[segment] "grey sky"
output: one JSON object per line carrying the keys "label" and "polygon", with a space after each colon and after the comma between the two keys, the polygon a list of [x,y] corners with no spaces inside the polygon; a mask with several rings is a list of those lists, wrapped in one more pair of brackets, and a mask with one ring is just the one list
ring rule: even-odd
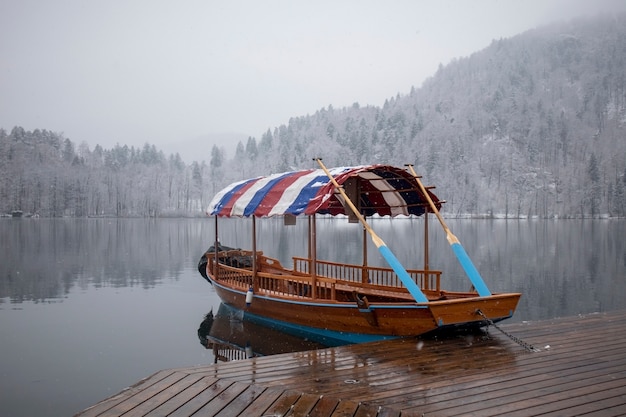
{"label": "grey sky", "polygon": [[77,144],[86,141],[92,149],[97,143],[108,148],[118,143],[141,147],[146,141],[170,152],[173,143],[209,147],[215,134],[236,133],[259,138],[269,128],[288,123],[289,117],[310,114],[330,104],[338,108],[356,103],[381,106],[386,98],[407,93],[434,73],[440,64],[485,48],[494,39],[509,37],[550,22],[626,9],[624,0],[535,0],[513,1],[484,0],[380,1],[349,0],[281,1],[168,1],[0,0],[0,127],[10,130],[15,124],[30,130],[38,128],[61,132]]}

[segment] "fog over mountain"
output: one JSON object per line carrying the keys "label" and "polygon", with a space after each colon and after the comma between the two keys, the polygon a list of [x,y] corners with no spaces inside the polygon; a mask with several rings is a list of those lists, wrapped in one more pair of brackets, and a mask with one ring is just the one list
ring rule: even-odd
{"label": "fog over mountain", "polygon": [[289,122],[236,143],[233,157],[222,147],[198,150],[211,156],[207,162],[192,162],[148,144],[141,148],[118,145],[111,149],[76,144],[62,135],[45,130],[27,131],[19,127],[0,130],[0,213],[21,210],[42,215],[126,215],[153,216],[201,213],[214,193],[228,183],[252,176],[313,167],[312,157],[322,156],[327,166],[379,163],[400,165],[412,162],[427,184],[436,186],[435,193],[447,201],[443,213],[448,216],[471,215],[560,217],[621,216],[626,215],[626,14],[582,19],[536,28],[511,38],[495,40],[486,48],[442,66],[418,88],[388,98],[382,106],[359,105],[337,108],[329,105],[309,115],[294,115]]}
{"label": "fog over mountain", "polygon": [[496,40],[487,48],[443,66],[421,87],[388,99],[382,108],[374,107],[324,108],[312,115],[292,118],[290,122],[264,134],[259,141],[250,140],[233,160],[226,163],[225,175],[241,165],[251,167],[249,175],[281,171],[296,167],[312,167],[311,156],[323,156],[327,164],[337,165],[381,162],[395,164],[413,163],[429,184],[436,185],[447,202],[447,214],[478,213],[511,216],[553,216],[624,215],[624,194],[626,157],[626,14],[598,19],[582,19],[529,31],[509,39]]}

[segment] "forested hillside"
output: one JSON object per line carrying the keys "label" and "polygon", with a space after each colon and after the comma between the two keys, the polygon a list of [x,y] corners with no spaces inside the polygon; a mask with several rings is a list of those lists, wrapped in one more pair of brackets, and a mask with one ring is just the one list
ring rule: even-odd
{"label": "forested hillside", "polygon": [[[62,135],[44,130],[27,131],[16,126],[9,134],[0,128],[0,212],[7,213],[17,210],[46,217],[69,216],[151,216],[200,214],[206,202],[208,190],[203,181],[211,176],[205,163],[184,164],[179,155],[166,156],[155,147],[147,144],[141,149],[118,145],[108,151],[97,145],[92,152],[85,143],[77,146]],[[216,148],[217,157],[221,157],[220,151]]]}
{"label": "forested hillside", "polygon": [[255,166],[255,174],[311,165],[311,156],[322,155],[328,165],[382,162],[396,164],[413,163],[426,182],[437,186],[436,193],[448,202],[444,210],[447,215],[488,214],[508,216],[573,217],[607,215],[624,216],[626,212],[626,15],[600,19],[575,21],[530,31],[509,39],[495,40],[488,48],[444,66],[420,88],[387,100],[382,108],[354,106],[338,110],[329,107],[309,116],[290,119],[289,123],[263,135],[258,146],[252,139],[230,163],[237,166]]}
{"label": "forested hillside", "polygon": [[93,150],[47,131],[26,132],[16,127],[10,133],[0,130],[0,211],[22,210],[43,215],[131,215],[150,216],[201,212],[210,198],[221,186],[247,177],[315,166],[311,158],[321,156],[328,166],[377,163],[413,163],[428,185],[436,185],[435,193],[447,202],[442,213],[448,216],[472,214],[514,217],[589,217],[626,215],[626,14],[590,20],[580,20],[533,30],[509,39],[495,40],[485,49],[442,67],[420,87],[388,99],[381,107],[353,105],[339,110],[329,106],[311,115],[292,117],[289,122],[239,144],[235,157],[225,160],[223,150],[214,146],[206,162],[187,165],[177,156],[167,157],[148,144],[142,150],[120,146],[107,151],[98,146]]}

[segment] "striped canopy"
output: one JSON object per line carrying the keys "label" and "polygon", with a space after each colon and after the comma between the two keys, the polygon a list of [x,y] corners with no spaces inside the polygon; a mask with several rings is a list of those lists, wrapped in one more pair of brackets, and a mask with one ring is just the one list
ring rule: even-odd
{"label": "striped canopy", "polygon": [[[348,205],[344,204],[342,196],[335,190],[333,184],[322,169],[288,172],[250,179],[231,184],[216,194],[207,210],[207,215],[223,217],[267,217],[281,215],[343,214],[350,215],[351,211]],[[328,169],[338,184],[342,185],[349,198],[364,216],[378,215],[383,216],[410,215],[423,215],[428,203],[411,173],[401,168],[383,165],[368,165],[370,166],[344,167]],[[439,210],[441,204],[435,195],[427,191]]]}

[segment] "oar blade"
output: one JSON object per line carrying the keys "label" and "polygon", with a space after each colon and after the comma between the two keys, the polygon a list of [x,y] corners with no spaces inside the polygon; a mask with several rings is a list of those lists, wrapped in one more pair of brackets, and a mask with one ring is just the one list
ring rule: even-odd
{"label": "oar blade", "polygon": [[472,284],[480,296],[488,296],[492,295],[482,278],[478,271],[469,257],[462,245],[458,241],[450,244],[458,260],[472,283]]}
{"label": "oar blade", "polygon": [[418,302],[427,303],[428,299],[417,285],[411,278],[400,262],[386,245],[383,244],[377,247],[379,251],[389,265],[400,279],[409,292],[415,299]]}

